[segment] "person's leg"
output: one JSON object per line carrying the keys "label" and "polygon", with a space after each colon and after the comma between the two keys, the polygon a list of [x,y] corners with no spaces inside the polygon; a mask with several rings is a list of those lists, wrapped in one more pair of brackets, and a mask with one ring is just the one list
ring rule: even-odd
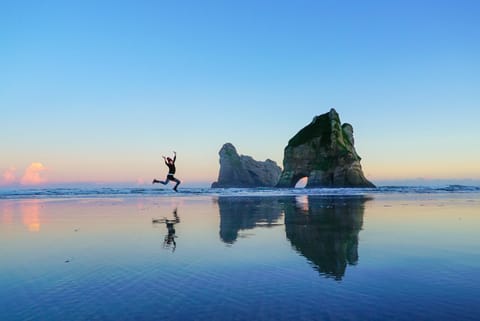
{"label": "person's leg", "polygon": [[172,180],[176,182],[176,184],[173,189],[176,191],[177,191],[177,188],[178,186],[181,182],[179,179],[175,178]]}
{"label": "person's leg", "polygon": [[152,181],[152,184],[156,183],[160,183],[164,185],[165,185],[167,184],[169,180],[168,175],[166,179],[164,180],[166,181],[162,181],[155,179]]}
{"label": "person's leg", "polygon": [[168,184],[168,183],[170,179],[168,176],[168,174],[165,180],[166,181],[160,181],[158,182],[164,185]]}

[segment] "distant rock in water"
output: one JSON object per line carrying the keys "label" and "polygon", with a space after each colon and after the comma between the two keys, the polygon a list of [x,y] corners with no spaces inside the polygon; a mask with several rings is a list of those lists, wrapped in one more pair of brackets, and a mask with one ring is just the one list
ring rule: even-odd
{"label": "distant rock in water", "polygon": [[307,187],[376,187],[364,177],[360,163],[361,159],[354,149],[353,127],[345,122],[342,126],[338,113],[332,108],[330,112],[314,117],[311,123],[299,131],[288,143],[284,151],[283,171],[276,187],[294,187],[301,178],[308,177]]}
{"label": "distant rock in water", "polygon": [[269,159],[263,162],[254,160],[252,157],[238,154],[234,146],[230,143],[225,143],[219,152],[220,160],[220,168],[218,180],[212,184],[212,188],[246,187],[272,187],[276,185],[281,173],[281,168],[273,161]]}

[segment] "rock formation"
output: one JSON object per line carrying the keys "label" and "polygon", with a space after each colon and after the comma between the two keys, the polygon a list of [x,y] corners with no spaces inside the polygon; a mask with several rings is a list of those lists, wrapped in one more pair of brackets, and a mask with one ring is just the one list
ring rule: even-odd
{"label": "rock formation", "polygon": [[220,168],[218,180],[212,184],[212,188],[245,187],[272,187],[276,185],[281,173],[281,168],[273,161],[269,159],[263,162],[254,160],[252,157],[238,154],[234,146],[230,143],[225,143],[219,152],[220,160]]}
{"label": "rock formation", "polygon": [[364,177],[360,163],[361,159],[354,149],[353,128],[349,123],[341,124],[338,113],[332,108],[330,112],[314,117],[311,123],[299,131],[288,143],[284,151],[283,171],[276,187],[294,187],[297,182],[304,177],[309,178],[306,187],[376,187]]}

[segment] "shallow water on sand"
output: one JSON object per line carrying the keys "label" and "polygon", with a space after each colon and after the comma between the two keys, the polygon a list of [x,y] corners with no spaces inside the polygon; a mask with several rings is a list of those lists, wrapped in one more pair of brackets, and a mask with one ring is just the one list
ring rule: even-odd
{"label": "shallow water on sand", "polygon": [[202,195],[198,196],[154,196],[119,198],[44,199],[0,199],[0,320],[332,320],[413,320],[477,320],[480,313],[480,193],[343,195],[245,196]]}

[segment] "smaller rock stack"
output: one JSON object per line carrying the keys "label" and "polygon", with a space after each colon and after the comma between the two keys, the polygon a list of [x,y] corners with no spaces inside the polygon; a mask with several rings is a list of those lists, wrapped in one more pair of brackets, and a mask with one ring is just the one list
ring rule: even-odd
{"label": "smaller rock stack", "polygon": [[281,168],[273,161],[269,159],[263,162],[254,160],[252,157],[238,154],[234,146],[230,143],[225,143],[219,152],[220,160],[220,168],[218,180],[212,184],[212,188],[249,187],[272,187],[276,185],[281,173]]}

